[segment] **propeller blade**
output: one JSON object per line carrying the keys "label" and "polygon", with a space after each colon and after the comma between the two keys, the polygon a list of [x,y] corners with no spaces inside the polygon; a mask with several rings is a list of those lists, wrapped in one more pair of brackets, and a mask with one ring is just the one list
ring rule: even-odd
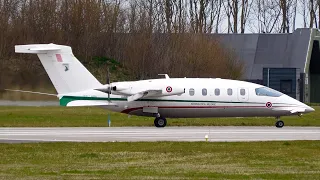
{"label": "propeller blade", "polygon": [[109,87],[108,90],[109,88],[108,95],[108,101],[110,101],[111,85],[110,84],[110,75],[109,66],[107,69],[107,73],[106,82],[109,86]]}
{"label": "propeller blade", "polygon": [[109,66],[107,69],[106,82],[106,84],[110,84],[110,75]]}

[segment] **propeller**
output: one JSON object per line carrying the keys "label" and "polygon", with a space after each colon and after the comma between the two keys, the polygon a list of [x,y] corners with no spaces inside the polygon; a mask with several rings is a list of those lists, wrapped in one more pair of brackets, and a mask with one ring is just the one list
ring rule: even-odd
{"label": "propeller", "polygon": [[109,66],[107,69],[106,80],[106,84],[108,84],[108,89],[110,90],[107,91],[108,95],[108,101],[110,102],[111,87],[110,82],[110,75]]}
{"label": "propeller", "polygon": [[[110,79],[110,75],[109,66],[107,69],[106,79],[106,83],[108,86],[108,92],[107,90],[108,96],[108,101],[110,104],[110,98],[111,90]],[[111,124],[110,113],[108,113],[108,125],[110,128]]]}

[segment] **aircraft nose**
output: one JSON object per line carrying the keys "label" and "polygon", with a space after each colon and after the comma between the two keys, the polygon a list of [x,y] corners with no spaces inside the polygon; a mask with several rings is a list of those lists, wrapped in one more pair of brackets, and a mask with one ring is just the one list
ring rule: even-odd
{"label": "aircraft nose", "polygon": [[314,112],[315,110],[315,109],[295,99],[286,95],[283,96],[285,99],[282,100],[285,101],[289,103],[294,104],[298,107],[303,108],[302,112],[300,113],[307,113]]}
{"label": "aircraft nose", "polygon": [[315,109],[309,106],[308,105],[305,111],[307,113],[314,112],[315,110]]}

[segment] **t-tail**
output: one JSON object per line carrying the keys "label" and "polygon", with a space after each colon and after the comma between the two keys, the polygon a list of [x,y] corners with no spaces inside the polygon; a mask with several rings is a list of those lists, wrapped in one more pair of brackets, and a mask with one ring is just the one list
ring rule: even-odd
{"label": "t-tail", "polygon": [[81,64],[77,58],[73,55],[71,47],[53,44],[32,44],[28,45],[15,45],[15,53],[24,53],[37,54],[41,62],[54,86],[58,94],[66,94],[83,91],[95,88],[101,86],[101,83]]}

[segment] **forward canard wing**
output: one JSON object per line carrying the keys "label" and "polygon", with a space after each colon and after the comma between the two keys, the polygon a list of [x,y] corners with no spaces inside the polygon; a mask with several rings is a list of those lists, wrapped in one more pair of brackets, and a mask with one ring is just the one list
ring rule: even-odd
{"label": "forward canard wing", "polygon": [[306,108],[293,108],[295,109],[291,109],[290,112],[293,114],[299,113],[303,113],[306,112]]}
{"label": "forward canard wing", "polygon": [[306,108],[298,107],[283,107],[279,108],[275,108],[272,110],[279,111],[287,111],[291,113],[291,114],[295,114],[304,113],[306,112]]}

